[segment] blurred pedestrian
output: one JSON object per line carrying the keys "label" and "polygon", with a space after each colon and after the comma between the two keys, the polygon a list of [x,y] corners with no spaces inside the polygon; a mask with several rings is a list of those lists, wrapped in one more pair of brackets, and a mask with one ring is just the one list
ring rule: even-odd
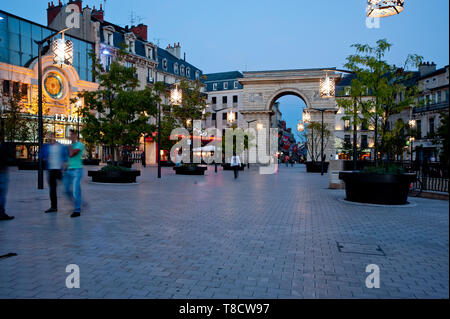
{"label": "blurred pedestrian", "polygon": [[45,145],[43,149],[43,159],[45,163],[46,169],[48,173],[49,195],[50,195],[51,207],[44,212],[46,213],[52,213],[58,211],[57,199],[57,181],[62,179],[62,173],[64,166],[68,159],[68,152],[67,147],[61,144],[56,142],[54,133],[50,133],[49,136],[50,143]]}
{"label": "blurred pedestrian", "polygon": [[146,159],[145,152],[144,150],[141,154],[141,163],[144,168],[146,167]]}
{"label": "blurred pedestrian", "polygon": [[83,167],[82,158],[85,148],[84,144],[78,141],[77,133],[73,128],[70,132],[70,138],[72,143],[68,148],[69,156],[64,178],[65,189],[66,195],[73,199],[74,203],[74,210],[71,216],[72,218],[79,217],[81,213],[82,197],[81,183],[83,176]]}
{"label": "blurred pedestrian", "polygon": [[231,161],[230,165],[232,168],[234,172],[234,178],[237,179],[239,174],[239,170],[241,166],[241,164],[240,157],[235,154],[237,153],[234,153],[232,159],[231,157]]}
{"label": "blurred pedestrian", "polygon": [[4,221],[5,220],[10,220],[14,219],[14,216],[8,216],[6,213],[6,198],[8,187],[8,163],[11,156],[8,146],[3,142],[0,145],[0,220]]}
{"label": "blurred pedestrian", "polygon": [[182,163],[183,156],[182,155],[182,149],[180,148],[177,153],[176,158],[176,167],[180,167]]}
{"label": "blurred pedestrian", "polygon": [[289,155],[286,155],[285,158],[285,163],[286,167],[288,167],[290,159]]}

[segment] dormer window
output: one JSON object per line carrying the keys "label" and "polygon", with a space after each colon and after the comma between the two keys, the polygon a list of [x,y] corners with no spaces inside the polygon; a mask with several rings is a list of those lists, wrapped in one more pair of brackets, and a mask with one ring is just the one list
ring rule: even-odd
{"label": "dormer window", "polygon": [[185,67],[183,64],[180,68],[180,75],[184,76],[185,74]]}
{"label": "dormer window", "polygon": [[127,51],[131,53],[135,54],[135,42],[137,38],[136,37],[134,34],[135,33],[129,33],[125,34],[125,40],[127,48]]}
{"label": "dormer window", "polygon": [[105,26],[103,30],[104,42],[106,44],[110,46],[114,46],[114,35],[115,31],[114,27],[110,26]]}
{"label": "dormer window", "polygon": [[188,66],[186,69],[186,77],[190,78],[191,74],[190,76],[190,69]]}
{"label": "dormer window", "polygon": [[238,89],[239,82],[238,81],[234,81],[234,89]]}
{"label": "dormer window", "polygon": [[213,90],[217,90],[217,83],[213,83]]}
{"label": "dormer window", "polygon": [[174,73],[176,74],[180,73],[177,71],[179,71],[178,67],[178,63],[175,63],[174,66]]}
{"label": "dormer window", "polygon": [[224,82],[223,85],[224,90],[227,90],[228,88],[228,82]]}
{"label": "dormer window", "polygon": [[162,62],[162,66],[164,70],[167,70],[167,59],[163,59]]}
{"label": "dormer window", "polygon": [[149,46],[146,46],[146,57],[153,60],[153,48]]}
{"label": "dormer window", "polygon": [[197,70],[195,73],[195,79],[198,80],[200,79],[200,72]]}

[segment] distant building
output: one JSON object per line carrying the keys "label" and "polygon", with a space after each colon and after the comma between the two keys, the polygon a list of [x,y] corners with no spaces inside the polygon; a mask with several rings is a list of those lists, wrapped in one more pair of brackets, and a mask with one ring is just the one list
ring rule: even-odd
{"label": "distant building", "polygon": [[207,100],[208,106],[206,112],[212,113],[206,121],[206,127],[217,127],[218,129],[223,131],[226,127],[231,127],[232,123],[227,120],[230,112],[233,112],[234,123],[238,125],[238,127],[247,128],[247,124],[240,113],[243,103],[242,86],[237,79],[244,77],[240,71],[234,71],[230,72],[226,72],[206,74],[204,81],[206,92],[208,96]]}

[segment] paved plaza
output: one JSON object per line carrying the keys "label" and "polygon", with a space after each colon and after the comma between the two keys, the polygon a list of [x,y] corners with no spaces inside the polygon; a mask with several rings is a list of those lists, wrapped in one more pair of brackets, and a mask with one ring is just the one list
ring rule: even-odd
{"label": "paved plaza", "polygon": [[[0,254],[17,253],[11,258],[0,258],[0,298],[449,298],[449,201],[412,198],[409,207],[380,207],[350,204],[344,201],[344,191],[328,189],[328,175],[306,174],[304,165],[293,168],[280,167],[277,175],[260,175],[256,167],[241,173],[237,181],[233,179],[233,172],[215,172],[211,166],[205,176],[176,176],[170,168],[164,168],[162,180],[156,180],[156,167],[146,167],[138,185],[104,185],[91,183],[86,176],[83,186],[83,194],[88,206],[79,219],[70,219],[71,205],[61,197],[59,213],[51,215],[42,213],[49,207],[48,190],[37,191],[36,172],[11,170],[7,213],[15,216],[16,220],[0,222]],[[66,289],[66,267],[71,263],[80,267],[80,289]],[[380,289],[366,289],[366,266],[376,264],[380,270]]]}

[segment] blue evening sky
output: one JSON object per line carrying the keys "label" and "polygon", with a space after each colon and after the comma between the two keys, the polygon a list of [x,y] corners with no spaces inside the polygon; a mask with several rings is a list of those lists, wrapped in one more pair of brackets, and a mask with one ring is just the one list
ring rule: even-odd
{"label": "blue evening sky", "polygon": [[[350,45],[354,43],[374,43],[377,39],[385,38],[395,45],[388,57],[389,61],[400,66],[409,52],[423,55],[426,61],[434,61],[439,68],[449,64],[449,0],[405,0],[405,10],[399,15],[381,19],[380,28],[367,29],[365,21],[365,0],[327,0],[317,1],[295,0],[229,0],[225,1],[215,0],[151,0],[106,0],[105,20],[124,26],[131,25],[130,18],[132,14],[139,17],[142,22],[149,25],[149,39],[165,48],[169,43],[180,42],[182,49],[187,55],[187,60],[201,69],[206,73],[237,70],[241,71],[327,67],[342,67],[346,57],[354,52]],[[46,24],[46,11],[48,0],[32,0],[10,1],[2,0],[1,9],[42,24]],[[295,128],[297,122],[300,118],[302,101],[294,97],[286,97],[281,100],[283,116],[288,120],[288,127]],[[104,0],[84,0],[83,5],[98,6]]]}

